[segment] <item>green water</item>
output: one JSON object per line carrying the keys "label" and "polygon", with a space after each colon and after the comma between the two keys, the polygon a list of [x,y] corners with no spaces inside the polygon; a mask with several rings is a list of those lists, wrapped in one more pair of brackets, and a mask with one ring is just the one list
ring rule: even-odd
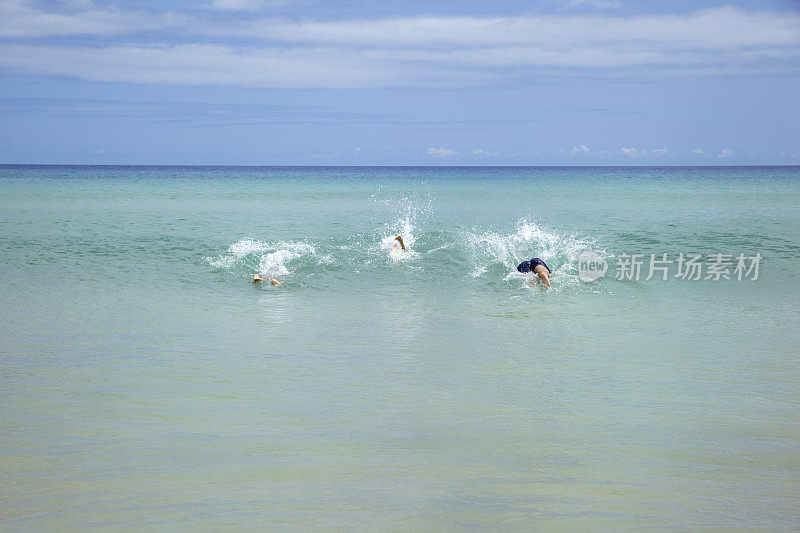
{"label": "green water", "polygon": [[[800,168],[586,168],[552,169],[0,167],[0,487],[0,525],[3,529],[218,530],[286,529],[393,530],[790,530],[800,527],[800,374],[799,364]],[[615,268],[626,254],[760,255],[759,279],[685,280],[659,279],[616,280]],[[578,255],[587,249],[600,253],[610,264],[606,277],[589,284],[578,279]],[[536,255],[553,269],[549,291],[516,273],[515,264]],[[250,282],[254,272],[281,280],[280,288]],[[403,233],[411,250],[394,254],[392,236]]]}

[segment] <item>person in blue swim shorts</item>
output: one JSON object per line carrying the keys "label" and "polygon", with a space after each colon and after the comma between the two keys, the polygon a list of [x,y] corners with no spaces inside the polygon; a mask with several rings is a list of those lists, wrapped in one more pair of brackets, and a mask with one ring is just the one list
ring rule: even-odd
{"label": "person in blue swim shorts", "polygon": [[547,287],[550,287],[549,276],[551,272],[548,266],[540,258],[535,257],[528,261],[524,261],[517,266],[517,270],[522,273],[534,273],[544,282]]}

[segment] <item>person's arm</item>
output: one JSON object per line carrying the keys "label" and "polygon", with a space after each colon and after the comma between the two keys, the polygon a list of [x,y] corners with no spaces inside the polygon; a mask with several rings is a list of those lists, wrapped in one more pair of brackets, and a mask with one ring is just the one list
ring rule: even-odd
{"label": "person's arm", "polygon": [[539,272],[539,276],[543,281],[547,287],[550,287],[549,276],[549,271],[545,268],[544,268]]}

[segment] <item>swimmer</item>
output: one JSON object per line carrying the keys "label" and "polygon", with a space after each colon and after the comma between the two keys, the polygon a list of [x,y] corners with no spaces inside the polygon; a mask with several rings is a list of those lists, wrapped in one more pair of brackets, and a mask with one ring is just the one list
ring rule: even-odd
{"label": "swimmer", "polygon": [[[262,279],[257,272],[253,277],[253,283],[257,283],[262,281]],[[276,279],[271,277],[270,281],[273,286],[279,286],[282,284]]]}
{"label": "swimmer", "polygon": [[[397,241],[398,241],[400,248],[404,251],[408,250],[407,249],[401,234],[399,234],[393,239]],[[393,248],[392,249],[392,253],[395,254],[399,253],[398,244],[394,244]]]}
{"label": "swimmer", "polygon": [[526,273],[531,272],[537,275],[544,282],[547,287],[550,287],[549,276],[551,272],[549,268],[541,259],[535,257],[528,261],[524,261],[517,266],[517,270],[522,273]]}

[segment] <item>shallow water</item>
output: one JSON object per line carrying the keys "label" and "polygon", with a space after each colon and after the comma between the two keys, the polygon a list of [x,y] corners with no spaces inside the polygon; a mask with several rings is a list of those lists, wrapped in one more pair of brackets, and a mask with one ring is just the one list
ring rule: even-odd
{"label": "shallow water", "polygon": [[[800,526],[800,397],[797,359],[800,240],[800,168],[288,168],[0,167],[0,273],[4,282],[0,297],[0,484],[0,524],[5,529],[245,529],[264,528],[413,529],[794,529]],[[667,279],[645,280],[650,254],[762,255],[757,279],[702,280]],[[589,284],[579,279],[578,256],[591,249],[609,261],[607,276]],[[537,255],[553,269],[551,289],[529,283],[514,266]],[[625,253],[644,255],[641,280],[614,279]],[[281,287],[249,282],[254,272],[281,280]],[[392,250],[396,233],[403,233],[409,252]]]}

